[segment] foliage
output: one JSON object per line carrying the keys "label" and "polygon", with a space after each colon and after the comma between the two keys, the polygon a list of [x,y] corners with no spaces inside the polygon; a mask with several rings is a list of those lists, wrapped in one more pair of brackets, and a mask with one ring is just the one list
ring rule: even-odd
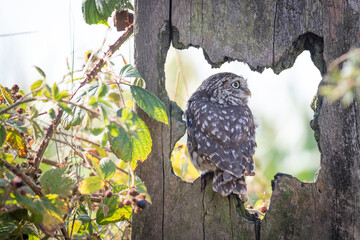
{"label": "foliage", "polygon": [[[85,64],[90,69],[82,69],[86,74],[75,79],[72,70],[67,76],[64,83],[48,84],[45,72],[36,66],[41,78],[31,85],[30,90],[27,94],[14,84],[11,89],[0,85],[0,209],[0,239],[38,239],[45,237],[62,235],[66,239],[108,239],[116,237],[128,238],[132,214],[141,212],[151,200],[144,184],[134,172],[139,163],[146,160],[151,150],[152,142],[150,133],[145,123],[132,109],[133,101],[151,117],[160,122],[168,123],[165,106],[155,95],[140,87],[139,82],[143,87],[145,82],[135,68],[124,61],[124,65],[119,74],[114,72],[112,62],[107,58]],[[114,1],[84,1],[84,4],[98,6],[104,3],[108,4],[110,9],[118,7]],[[101,14],[102,22],[108,12],[102,9],[86,10],[95,14]],[[69,83],[75,84],[77,80],[81,81],[76,91]]]}
{"label": "foliage", "polygon": [[108,25],[108,19],[112,14],[114,10],[118,10],[119,11],[123,9],[129,9],[133,10],[133,6],[129,0],[83,0],[82,6],[82,10],[84,19],[87,24],[103,24]]}
{"label": "foliage", "polygon": [[321,87],[320,92],[323,96],[325,96],[331,101],[335,101],[339,100],[344,106],[348,106],[355,100],[360,100],[359,96],[360,88],[360,49],[353,49],[346,54],[337,59],[329,66],[329,70],[326,79],[326,85]]}

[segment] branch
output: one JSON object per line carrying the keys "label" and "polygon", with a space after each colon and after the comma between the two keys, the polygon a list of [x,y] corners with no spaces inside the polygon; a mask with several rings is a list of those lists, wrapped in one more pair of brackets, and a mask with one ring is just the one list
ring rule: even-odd
{"label": "branch", "polygon": [[30,98],[26,99],[17,101],[11,105],[7,107],[2,109],[1,111],[0,109],[0,115],[4,114],[5,113],[11,109],[12,109],[22,104],[33,101],[37,100],[39,99],[33,98]]}
{"label": "branch", "polygon": [[[57,130],[56,133],[70,137],[72,137],[85,142],[89,143],[98,147],[100,147],[102,146],[101,145],[95,142],[85,138],[80,137],[75,135],[71,135]],[[101,148],[105,149],[104,150],[108,152],[114,152],[108,147],[105,146]]]}
{"label": "branch", "polygon": [[[86,77],[83,82],[80,83],[80,85],[70,97],[69,100],[71,100],[76,94],[80,88],[81,88],[93,78],[96,76],[96,75],[105,64],[104,58],[110,58],[114,52],[118,50],[121,45],[132,35],[133,31],[133,25],[131,25],[117,41],[112,45],[110,45],[109,50],[104,53],[104,57],[98,60],[97,64],[93,68],[90,73],[86,75]],[[55,119],[52,123],[47,130],[45,135],[40,144],[40,146],[36,153],[34,157],[34,162],[36,167],[39,167],[43,157],[44,152],[50,141],[56,129],[59,124],[64,111],[63,109],[59,109],[58,113]]]}
{"label": "branch", "polygon": [[1,158],[0,159],[0,160],[5,166],[8,169],[16,175],[21,178],[23,182],[29,186],[35,194],[41,197],[43,195],[39,188],[22,172],[17,168],[13,165],[11,164],[7,161]]}

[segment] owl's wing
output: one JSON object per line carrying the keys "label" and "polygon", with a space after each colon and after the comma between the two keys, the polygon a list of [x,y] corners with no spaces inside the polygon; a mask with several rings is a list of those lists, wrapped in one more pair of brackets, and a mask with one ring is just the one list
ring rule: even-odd
{"label": "owl's wing", "polygon": [[191,101],[186,112],[186,117],[188,133],[188,142],[190,141],[192,146],[189,152],[195,151],[200,156],[209,158],[216,166],[224,172],[224,178],[228,174],[237,177],[243,176],[244,172],[252,173],[254,166],[253,157],[256,145],[255,140],[255,126],[252,114],[249,108],[241,105],[235,106],[225,106],[204,100]]}

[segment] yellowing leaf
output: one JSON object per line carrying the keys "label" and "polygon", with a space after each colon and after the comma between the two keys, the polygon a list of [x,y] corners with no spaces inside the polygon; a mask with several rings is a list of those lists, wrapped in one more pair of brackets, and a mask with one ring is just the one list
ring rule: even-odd
{"label": "yellowing leaf", "polygon": [[6,105],[10,105],[14,103],[13,102],[10,95],[2,85],[0,85],[0,101],[4,101],[8,104]]}
{"label": "yellowing leaf", "polygon": [[126,127],[126,129],[119,127],[117,136],[115,138],[111,138],[110,142],[112,150],[113,150],[117,157],[127,162],[131,161],[131,165],[134,170],[138,160],[143,161],[145,160],[151,151],[152,141],[150,133],[147,127],[141,118],[132,111],[123,108],[117,112],[117,116],[120,117],[120,121],[124,123]]}
{"label": "yellowing leaf", "polygon": [[22,157],[26,157],[27,153],[27,149],[26,144],[24,140],[18,131],[12,129],[8,131],[6,138],[6,142]]}
{"label": "yellowing leaf", "polygon": [[79,188],[79,192],[82,194],[87,194],[94,193],[104,187],[105,184],[101,178],[97,176],[92,176],[82,181]]}
{"label": "yellowing leaf", "polygon": [[78,220],[74,220],[76,221],[69,221],[67,225],[68,227],[69,230],[70,228],[69,232],[71,232],[70,230],[72,229],[72,234],[71,238],[72,237],[79,231],[82,224],[82,221]]}
{"label": "yellowing leaf", "polygon": [[174,173],[184,181],[188,182],[192,182],[196,180],[200,175],[200,173],[193,165],[190,160],[187,150],[186,145],[177,143],[171,156],[171,161],[174,172]]}
{"label": "yellowing leaf", "polygon": [[0,125],[0,147],[2,146],[6,138],[6,133],[7,135],[6,128],[3,126],[5,125]]}

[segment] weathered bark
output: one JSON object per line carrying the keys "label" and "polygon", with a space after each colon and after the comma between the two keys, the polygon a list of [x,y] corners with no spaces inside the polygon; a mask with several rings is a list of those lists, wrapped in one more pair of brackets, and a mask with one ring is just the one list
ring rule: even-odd
{"label": "weathered bark", "polygon": [[170,125],[166,126],[148,118],[143,114],[153,138],[153,147],[151,155],[138,169],[138,173],[145,182],[154,204],[141,213],[134,216],[133,227],[133,239],[140,239],[360,239],[360,221],[356,219],[360,214],[360,128],[360,106],[355,101],[349,108],[344,108],[338,103],[331,104],[319,95],[315,116],[311,123],[321,154],[321,168],[314,183],[303,183],[289,175],[279,174],[273,180],[273,192],[270,208],[263,222],[255,221],[244,209],[237,197],[224,198],[213,192],[210,185],[201,194],[199,180],[192,184],[184,183],[171,173],[170,153],[175,143],[184,133],[181,110],[168,99],[165,87],[164,65],[167,52],[171,41],[176,48],[185,48],[192,46],[203,48],[205,57],[212,66],[219,66],[226,61],[237,60],[248,63],[251,68],[260,71],[269,66],[277,73],[292,66],[297,56],[304,50],[310,50],[312,59],[321,72],[325,74],[327,64],[353,47],[360,47],[358,35],[360,31],[360,4],[358,0],[303,0],[297,1],[253,0],[234,1],[230,0],[160,0],[156,1],[140,0],[136,2],[135,35],[135,54],[136,66],[147,82],[147,88],[159,96],[166,104],[171,117]]}

